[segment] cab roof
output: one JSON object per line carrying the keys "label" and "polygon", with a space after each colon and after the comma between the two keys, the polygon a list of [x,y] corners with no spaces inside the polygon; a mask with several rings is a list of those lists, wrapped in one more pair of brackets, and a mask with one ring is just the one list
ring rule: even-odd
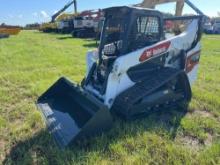
{"label": "cab roof", "polygon": [[114,6],[116,7],[112,7],[106,8],[105,7],[104,12],[119,12],[119,11],[127,13],[133,12],[134,13],[150,13],[156,15],[161,15],[162,17],[162,13],[159,11],[154,9],[146,8],[131,6]]}

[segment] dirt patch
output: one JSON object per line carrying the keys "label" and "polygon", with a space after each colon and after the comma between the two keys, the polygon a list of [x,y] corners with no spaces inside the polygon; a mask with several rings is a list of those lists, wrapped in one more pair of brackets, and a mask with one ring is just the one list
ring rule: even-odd
{"label": "dirt patch", "polygon": [[207,37],[208,40],[220,40],[219,38],[215,37]]}
{"label": "dirt patch", "polygon": [[185,145],[191,148],[198,150],[199,149],[201,145],[198,139],[190,136],[181,136],[183,137],[179,137],[177,141],[181,142],[180,143]]}
{"label": "dirt patch", "polygon": [[206,111],[203,111],[198,110],[194,111],[194,114],[199,115],[202,117],[213,117],[213,116],[210,112]]}
{"label": "dirt patch", "polygon": [[214,114],[213,114],[210,112],[206,110],[194,110],[189,112],[188,112],[186,116],[189,116],[194,115],[206,118],[215,118]]}
{"label": "dirt patch", "polygon": [[204,141],[204,145],[209,146],[211,146],[213,141],[213,136],[212,135],[208,133],[206,140]]}
{"label": "dirt patch", "polygon": [[4,143],[1,139],[0,141],[0,148],[2,149],[4,147]]}
{"label": "dirt patch", "polygon": [[[209,134],[207,130],[207,138],[203,141],[202,142],[195,138],[189,136],[185,136],[180,138],[184,144],[193,145],[191,146],[200,145],[211,146],[211,145],[213,141],[213,136],[210,132]],[[189,115],[195,115],[200,116],[206,118],[214,118],[214,116],[211,112],[198,110],[195,110],[191,113],[186,114]]]}
{"label": "dirt patch", "polygon": [[[0,140],[0,162],[3,161],[5,155],[4,155],[5,153],[4,153],[4,150],[5,150],[5,142],[3,140]],[[0,164],[1,164],[1,163]]]}

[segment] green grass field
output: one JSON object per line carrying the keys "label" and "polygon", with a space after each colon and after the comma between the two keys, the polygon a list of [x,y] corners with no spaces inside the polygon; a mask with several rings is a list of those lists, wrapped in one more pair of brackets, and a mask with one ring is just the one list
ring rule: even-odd
{"label": "green grass field", "polygon": [[66,150],[59,150],[56,146],[53,140],[46,130],[40,114],[35,106],[36,99],[51,85],[61,76],[65,76],[72,80],[79,82],[83,77],[85,70],[85,55],[88,49],[92,49],[95,45],[95,42],[91,40],[74,39],[67,35],[45,34],[35,31],[23,31],[20,35],[9,38],[0,40],[0,161],[3,164],[37,164],[41,165],[46,164],[113,164],[210,164],[220,164],[220,36],[212,35],[203,37],[203,48],[199,75],[199,79],[193,87],[193,98],[186,112],[182,109],[168,110],[153,113],[145,118],[131,122],[126,122],[117,118],[113,127],[110,131],[99,136],[83,142]]}

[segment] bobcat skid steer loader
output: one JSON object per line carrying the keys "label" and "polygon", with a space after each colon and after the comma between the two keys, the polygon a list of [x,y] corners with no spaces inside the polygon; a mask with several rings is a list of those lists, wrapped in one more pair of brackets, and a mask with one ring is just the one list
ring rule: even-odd
{"label": "bobcat skid steer loader", "polygon": [[[81,85],[77,85],[65,78],[61,78],[38,99],[37,104],[45,119],[49,130],[54,136],[60,147],[64,147],[83,137],[87,137],[97,133],[100,133],[110,128],[112,123],[112,112],[118,114],[126,119],[131,119],[136,118],[158,108],[165,108],[181,102],[189,102],[191,98],[191,85],[196,78],[201,49],[200,42],[202,31],[202,23],[203,16],[197,15],[193,16],[164,18],[161,12],[154,10],[135,7],[122,6],[104,9],[105,18],[98,50],[88,52],[87,57],[87,73]],[[165,21],[176,21],[188,22],[186,29],[180,34],[167,38],[164,31]]]}

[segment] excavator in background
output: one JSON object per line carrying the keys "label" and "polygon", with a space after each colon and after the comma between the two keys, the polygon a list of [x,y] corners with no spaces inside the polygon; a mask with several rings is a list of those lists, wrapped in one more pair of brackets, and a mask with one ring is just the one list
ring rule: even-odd
{"label": "excavator in background", "polygon": [[[77,11],[77,2],[78,1],[74,0],[65,5],[64,7],[52,16],[52,18],[51,22],[42,24],[40,31],[47,32],[53,32],[70,34],[71,33],[73,37],[86,38],[92,38],[100,35],[101,30],[99,29],[100,23],[100,22],[103,18],[102,15],[103,15],[101,10],[100,9],[96,10],[89,10],[83,11],[79,13]],[[73,14],[69,14],[63,13],[65,10],[73,4],[74,4],[74,12]]]}
{"label": "excavator in background", "polygon": [[57,17],[68,8],[72,5],[74,4],[74,12],[76,15],[77,11],[77,1],[75,0],[71,0],[73,1],[68,2],[64,7],[53,15],[52,18],[51,22],[55,22]]}
{"label": "excavator in background", "polygon": [[[76,15],[77,11],[77,1],[75,0],[71,0],[73,1],[68,2],[65,6],[53,15],[51,19],[51,22],[47,23],[43,23],[40,28],[39,30],[45,32],[57,32],[59,31],[58,27],[61,25],[59,25],[63,18],[64,21],[67,18],[75,16],[73,15],[75,14],[71,15],[62,14],[64,15],[61,14],[72,5],[74,4],[74,8],[75,12],[74,12]],[[57,22],[56,20],[58,19],[59,21]]]}
{"label": "excavator in background", "polygon": [[58,33],[71,33],[73,31],[74,27],[74,21],[73,23],[74,18],[78,15],[77,8],[77,1],[75,0],[73,1],[74,7],[74,13],[72,14],[73,13],[69,14],[62,14],[60,13],[55,15],[54,17],[58,18],[53,20],[55,21],[56,20],[57,24]]}
{"label": "excavator in background", "polygon": [[[111,7],[103,10],[104,14],[104,22],[101,34],[99,47],[96,50],[88,52],[86,57],[87,65],[87,70],[85,76],[80,85],[72,82],[66,78],[62,77],[41,96],[37,99],[37,105],[43,116],[48,127],[49,132],[51,132],[57,143],[62,148],[68,146],[81,139],[107,130],[111,128],[113,120],[112,118],[113,114],[118,115],[127,120],[137,119],[157,110],[168,110],[173,107],[180,104],[186,105],[190,102],[192,95],[191,86],[196,79],[201,53],[201,41],[204,16],[203,13],[187,0],[177,0],[178,8],[174,17],[164,17],[164,14],[159,11],[152,9],[134,6],[121,6]],[[178,34],[168,35],[164,28],[168,21],[172,22],[184,23],[185,27]],[[197,15],[181,16],[183,5],[185,1],[190,7],[196,11]],[[145,0],[142,6],[154,8],[155,2],[162,3],[162,1],[157,0],[151,1]],[[167,0],[163,1],[166,4]]]}

